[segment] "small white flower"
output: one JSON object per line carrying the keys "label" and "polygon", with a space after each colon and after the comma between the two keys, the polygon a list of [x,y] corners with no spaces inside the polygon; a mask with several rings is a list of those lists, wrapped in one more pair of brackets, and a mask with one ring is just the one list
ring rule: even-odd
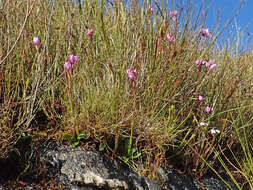
{"label": "small white flower", "polygon": [[208,123],[202,122],[198,123],[201,125],[199,126],[208,126]]}
{"label": "small white flower", "polygon": [[211,129],[210,133],[211,131],[211,134],[220,134],[220,130],[215,129]]}

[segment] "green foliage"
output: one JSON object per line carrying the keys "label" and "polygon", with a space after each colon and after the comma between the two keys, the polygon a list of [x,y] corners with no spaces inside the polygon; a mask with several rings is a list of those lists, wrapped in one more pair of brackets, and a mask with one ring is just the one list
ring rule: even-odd
{"label": "green foliage", "polygon": [[78,146],[81,139],[85,139],[86,136],[84,131],[80,133],[78,133],[74,136],[69,134],[63,134],[63,138],[67,140],[71,141],[73,147],[74,147]]}
{"label": "green foliage", "polygon": [[132,160],[140,157],[141,155],[141,153],[137,151],[137,148],[133,147],[133,131],[134,123],[132,120],[131,125],[131,131],[129,139],[128,138],[125,142],[126,155],[124,156],[123,157],[124,162],[126,162],[126,163],[130,160],[128,159],[132,159]]}
{"label": "green foliage", "polygon": [[123,156],[123,158],[124,162],[128,163],[130,158],[132,160],[139,158],[141,155],[141,153],[137,151],[137,148],[133,147],[132,146],[130,140],[126,140],[126,146],[125,144],[126,149],[126,153],[127,152],[125,156]]}

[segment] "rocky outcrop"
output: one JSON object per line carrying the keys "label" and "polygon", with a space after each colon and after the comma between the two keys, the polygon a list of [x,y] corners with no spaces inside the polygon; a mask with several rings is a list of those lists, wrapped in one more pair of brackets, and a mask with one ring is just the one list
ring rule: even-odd
{"label": "rocky outcrop", "polygon": [[[162,168],[158,168],[157,173],[160,183],[145,177],[138,175],[125,166],[109,158],[105,157],[102,153],[95,151],[84,151],[80,148],[76,148],[69,146],[55,146],[53,149],[47,150],[41,154],[39,160],[47,165],[49,169],[46,177],[54,178],[57,184],[64,186],[64,189],[71,190],[164,190],[202,190],[204,186],[206,190],[226,190],[228,189],[220,180],[212,178],[201,180],[202,188],[196,180],[186,175],[179,174],[172,170],[166,170]],[[30,186],[28,186],[23,189],[37,189]],[[6,190],[0,185],[0,190]],[[52,171],[49,171],[51,167]]]}
{"label": "rocky outcrop", "polygon": [[162,189],[160,185],[154,181],[150,180],[147,178],[139,176],[128,169],[112,160],[105,157],[100,152],[92,151],[83,151],[79,148],[67,147],[59,147],[59,150],[49,151],[45,154],[44,159],[48,162],[54,167],[58,167],[60,170],[59,182],[69,189],[83,190],[84,189],[100,189],[131,190],[135,189],[142,190],[149,189],[158,190]]}
{"label": "rocky outcrop", "polygon": [[[201,187],[197,181],[186,175],[181,175],[172,170],[166,170],[159,168],[157,172],[160,180],[163,184],[158,183],[145,177],[140,176],[114,161],[106,157],[99,152],[93,151],[83,151],[79,148],[75,148],[68,146],[64,146],[52,151],[48,151],[44,156],[44,159],[54,167],[58,167],[60,171],[59,179],[59,183],[63,183],[66,188],[73,190],[82,190],[86,189],[95,190],[99,189],[118,190],[160,190],[164,189],[175,190],[201,190]],[[206,190],[224,190],[228,189],[220,180],[212,178],[201,180],[201,182]]]}

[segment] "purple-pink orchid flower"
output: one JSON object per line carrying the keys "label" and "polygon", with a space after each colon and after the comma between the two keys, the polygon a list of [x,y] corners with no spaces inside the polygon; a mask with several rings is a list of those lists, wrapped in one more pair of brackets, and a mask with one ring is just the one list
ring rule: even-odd
{"label": "purple-pink orchid flower", "polygon": [[217,69],[217,65],[214,60],[210,60],[209,62],[206,62],[206,67],[210,70],[216,70]]}
{"label": "purple-pink orchid flower", "polygon": [[209,29],[203,29],[201,30],[201,34],[203,37],[207,37],[206,38],[210,36],[210,34]]}
{"label": "purple-pink orchid flower", "polygon": [[200,101],[200,103],[204,101],[204,98],[200,95],[198,95],[197,99],[199,103]]}
{"label": "purple-pink orchid flower", "polygon": [[128,69],[127,70],[127,74],[131,81],[134,81],[136,76],[137,72],[136,70]]}
{"label": "purple-pink orchid flower", "polygon": [[73,64],[72,64],[68,61],[64,63],[64,68],[67,70],[69,70],[73,68]]}
{"label": "purple-pink orchid flower", "polygon": [[206,113],[210,113],[213,112],[213,108],[208,106],[206,108],[205,106],[205,111]]}
{"label": "purple-pink orchid flower", "polygon": [[94,30],[92,29],[88,29],[88,34],[90,38],[91,40],[94,32]]}
{"label": "purple-pink orchid flower", "polygon": [[72,54],[72,56],[71,54],[68,58],[68,62],[67,60],[64,64],[64,68],[67,70],[69,70],[73,68],[74,63],[78,61],[79,57],[80,56],[76,56]]}
{"label": "purple-pink orchid flower", "polygon": [[71,54],[68,58],[68,60],[73,66],[74,63],[78,61],[79,57],[80,56],[76,56],[72,54],[72,56]]}
{"label": "purple-pink orchid flower", "polygon": [[205,65],[207,69],[212,70],[210,71],[216,70],[218,66],[215,62],[214,60],[210,60],[209,62],[202,60],[198,60],[194,63],[198,66],[196,67],[202,67],[200,66]]}
{"label": "purple-pink orchid flower", "polygon": [[168,33],[170,34],[167,34],[167,38],[169,42],[175,42],[176,39],[175,38],[172,33]]}
{"label": "purple-pink orchid flower", "polygon": [[34,37],[33,39],[33,43],[36,47],[37,46],[40,44],[40,41],[38,37]]}
{"label": "purple-pink orchid flower", "polygon": [[172,11],[171,10],[169,14],[170,16],[171,17],[177,17],[178,14],[176,10]]}
{"label": "purple-pink orchid flower", "polygon": [[154,13],[154,9],[152,5],[151,4],[149,9],[152,15]]}
{"label": "purple-pink orchid flower", "polygon": [[196,63],[197,67],[199,67],[203,65],[206,65],[207,62],[203,60],[198,60],[194,63]]}

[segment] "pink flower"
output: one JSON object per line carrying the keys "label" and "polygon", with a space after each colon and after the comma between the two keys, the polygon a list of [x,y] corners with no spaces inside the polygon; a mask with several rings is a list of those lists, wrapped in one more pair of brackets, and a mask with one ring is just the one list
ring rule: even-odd
{"label": "pink flower", "polygon": [[73,64],[72,64],[68,61],[64,63],[64,68],[67,70],[69,70],[73,68]]}
{"label": "pink flower", "polygon": [[147,7],[148,11],[152,14],[154,13],[154,9],[152,3],[151,6],[148,0],[147,3]]}
{"label": "pink flower", "polygon": [[167,38],[169,41],[170,42],[175,42],[175,38],[172,33],[168,33],[170,34],[167,34]]}
{"label": "pink flower", "polygon": [[211,70],[216,70],[217,68],[217,64],[215,64],[214,60],[210,60],[209,62],[205,62],[207,63],[205,64],[208,69]]}
{"label": "pink flower", "polygon": [[135,70],[127,69],[127,74],[130,79],[130,80],[134,81],[135,79],[135,75],[136,77],[137,71]]}
{"label": "pink flower", "polygon": [[177,17],[178,14],[176,10],[172,11],[170,11],[169,15],[170,13],[170,17]]}
{"label": "pink flower", "polygon": [[213,108],[208,106],[206,108],[205,106],[205,111],[206,113],[210,113],[213,112]]}
{"label": "pink flower", "polygon": [[111,70],[113,69],[112,62],[109,62],[108,65]]}
{"label": "pink flower", "polygon": [[213,64],[208,68],[211,70],[216,70],[217,68],[217,64]]}
{"label": "pink flower", "polygon": [[201,35],[204,37],[209,37],[210,35],[209,29],[202,29],[201,31]]}
{"label": "pink flower", "polygon": [[154,12],[154,10],[152,5],[150,5],[150,8],[149,8],[152,15]]}
{"label": "pink flower", "polygon": [[17,182],[21,185],[25,185],[25,183],[24,182],[20,180],[20,181]]}
{"label": "pink flower", "polygon": [[73,64],[78,61],[79,56],[70,55],[68,58],[69,63]]}
{"label": "pink flower", "polygon": [[33,39],[33,43],[36,47],[37,46],[40,44],[40,41],[38,37],[34,37]]}
{"label": "pink flower", "polygon": [[91,39],[92,39],[92,38],[94,31],[93,29],[88,29],[88,34]]}
{"label": "pink flower", "polygon": [[205,66],[208,68],[210,68],[211,65],[215,63],[213,60],[209,60],[211,61],[205,63]]}
{"label": "pink flower", "polygon": [[198,67],[199,67],[206,64],[207,62],[203,60],[198,60],[195,62]]}
{"label": "pink flower", "polygon": [[200,94],[197,98],[197,99],[199,102],[203,102],[204,99]]}

